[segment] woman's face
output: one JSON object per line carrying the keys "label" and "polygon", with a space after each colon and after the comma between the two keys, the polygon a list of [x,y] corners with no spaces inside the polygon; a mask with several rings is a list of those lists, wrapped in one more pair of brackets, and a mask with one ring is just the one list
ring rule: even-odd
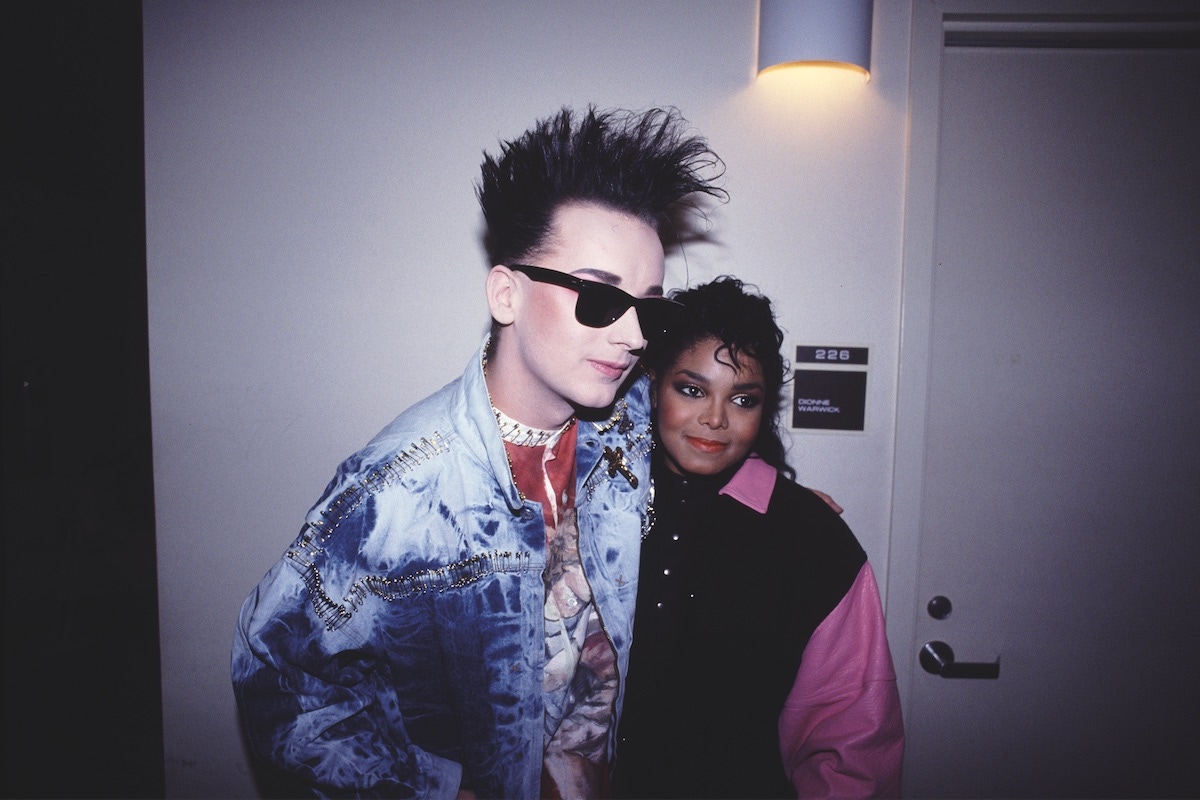
{"label": "woman's face", "polygon": [[656,411],[656,428],[667,455],[666,461],[671,470],[679,474],[714,475],[740,464],[749,454],[762,424],[765,384],[760,361],[745,354],[739,354],[740,369],[734,370],[728,352],[720,351],[721,341],[708,337],[685,351],[664,374],[654,376],[653,400]]}

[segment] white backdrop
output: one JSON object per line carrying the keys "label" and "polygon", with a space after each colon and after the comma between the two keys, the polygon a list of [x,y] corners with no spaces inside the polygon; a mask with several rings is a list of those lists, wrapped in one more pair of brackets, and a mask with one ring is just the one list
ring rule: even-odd
{"label": "white backdrop", "polygon": [[857,343],[870,347],[867,432],[859,434],[796,433],[790,456],[802,482],[834,493],[886,586],[899,326],[910,5],[906,0],[876,0],[871,81],[777,74],[754,80],[757,4],[752,0],[617,0],[601,3],[532,0],[363,2],[253,2],[147,0],[144,6],[149,310],[167,788],[169,797],[248,797],[254,794],[228,678],[229,649],[238,606],[290,540],[337,465],[401,410],[460,374],[486,327],[481,219],[472,190],[482,153],[567,104],[630,107],[676,105],[725,160],[731,202],[711,212],[712,239],[668,260],[668,289],[730,272],[756,284],[776,302],[789,343]]}

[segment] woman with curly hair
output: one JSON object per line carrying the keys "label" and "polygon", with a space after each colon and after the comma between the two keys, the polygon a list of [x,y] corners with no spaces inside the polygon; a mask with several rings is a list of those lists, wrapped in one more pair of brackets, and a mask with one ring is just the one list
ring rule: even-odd
{"label": "woman with curly hair", "polygon": [[862,548],[840,516],[823,497],[795,483],[780,436],[778,418],[788,366],[780,351],[783,340],[769,301],[733,278],[725,277],[671,296],[685,306],[685,321],[646,352],[655,422],[653,526],[644,539],[624,716],[618,734],[613,786],[618,797],[898,797],[904,730],[876,580]]}

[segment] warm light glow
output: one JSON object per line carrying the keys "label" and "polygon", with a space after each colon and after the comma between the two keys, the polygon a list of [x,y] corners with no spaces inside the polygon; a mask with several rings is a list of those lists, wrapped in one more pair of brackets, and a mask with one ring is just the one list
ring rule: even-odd
{"label": "warm light glow", "polygon": [[860,65],[838,61],[808,60],[786,62],[772,65],[760,70],[759,76],[799,67],[823,70],[833,70],[851,73],[865,83],[869,81],[870,73]]}
{"label": "warm light glow", "polygon": [[864,91],[868,80],[868,75],[860,68],[839,63],[823,63],[812,62],[801,65],[780,65],[763,71],[754,83],[756,87],[772,95],[779,93],[781,97],[801,96],[825,104],[832,103],[837,104]]}

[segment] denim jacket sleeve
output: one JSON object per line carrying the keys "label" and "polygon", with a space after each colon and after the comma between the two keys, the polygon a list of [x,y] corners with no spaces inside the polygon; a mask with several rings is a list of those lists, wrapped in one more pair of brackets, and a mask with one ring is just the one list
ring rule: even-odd
{"label": "denim jacket sleeve", "polygon": [[419,639],[429,627],[418,604],[391,604],[385,609],[368,587],[379,575],[405,571],[420,557],[414,549],[402,548],[393,560],[378,556],[379,545],[397,531],[427,530],[436,539],[435,525],[415,512],[416,493],[404,482],[412,464],[447,458],[444,441],[439,438],[397,458],[390,447],[372,443],[341,465],[298,536],[243,603],[233,645],[231,676],[245,734],[255,755],[304,783],[318,796],[453,798],[460,786],[462,766],[417,746],[397,691],[397,669],[395,632]]}
{"label": "denim jacket sleeve", "polygon": [[319,796],[454,798],[461,779],[461,765],[420,750],[408,738],[392,683],[381,674],[369,649],[356,639],[349,625],[331,631],[307,606],[307,588],[302,576],[291,563],[281,558],[243,605],[234,646],[232,673],[243,725],[255,754],[302,780]]}

